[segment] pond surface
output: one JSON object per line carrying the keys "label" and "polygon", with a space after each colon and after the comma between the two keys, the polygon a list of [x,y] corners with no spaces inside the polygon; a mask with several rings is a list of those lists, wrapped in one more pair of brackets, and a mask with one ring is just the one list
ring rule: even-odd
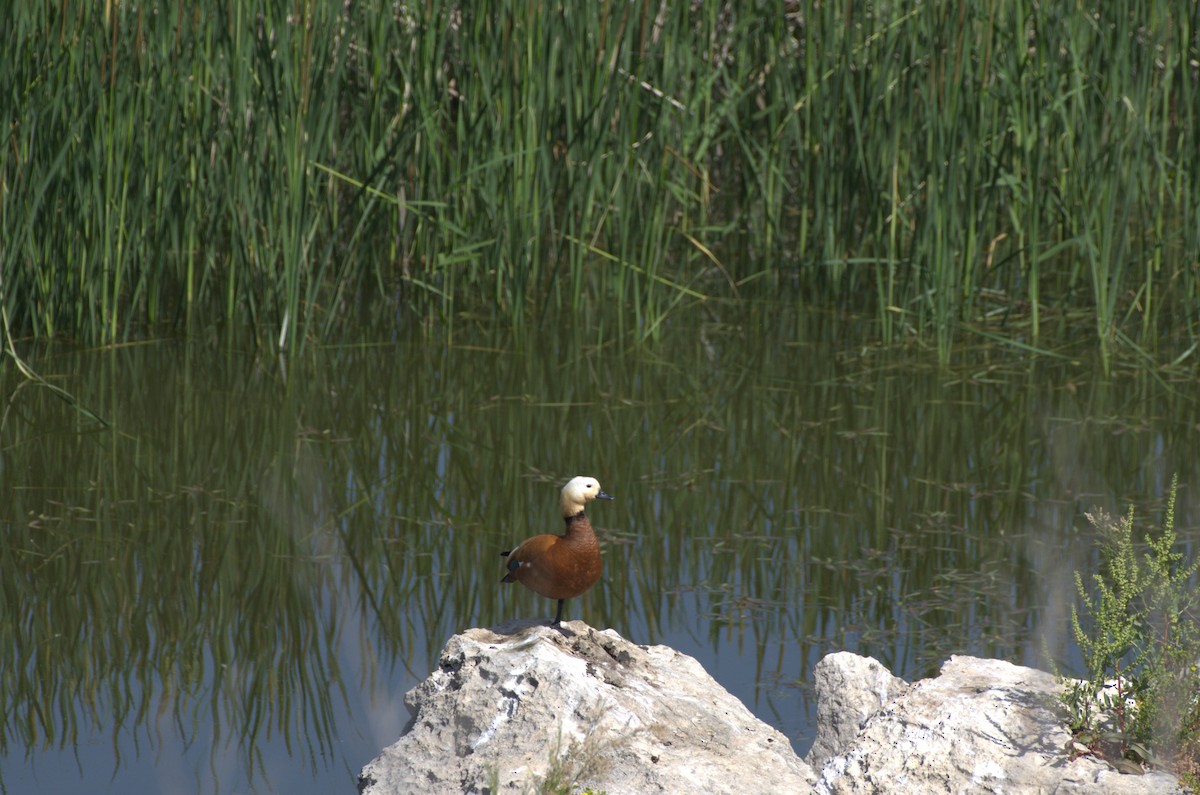
{"label": "pond surface", "polygon": [[873,655],[907,679],[929,675],[953,652],[994,656],[1028,664],[1078,666],[1069,631],[1073,571],[1095,565],[1095,543],[1081,512],[1096,504],[1118,514],[1135,500],[1143,523],[1157,523],[1172,474],[1180,476],[1177,524],[1190,552],[1196,545],[1200,414],[1194,377],[1136,369],[1103,379],[1096,363],[989,346],[960,352],[955,366],[938,369],[930,352],[875,348],[859,322],[752,307],[670,321],[651,344],[597,343],[598,331],[556,327],[521,339],[464,322],[434,336],[416,331],[369,345],[315,348],[287,361],[249,347],[158,341],[101,350],[54,348],[24,351],[31,365],[107,423],[107,427],[5,366],[0,427],[0,677],[2,782],[9,792],[353,792],[358,769],[397,737],[408,717],[402,696],[429,671],[453,632],[514,617],[553,616],[554,603],[500,583],[500,550],[531,534],[559,530],[558,492],[572,474],[591,474],[617,499],[589,510],[604,544],[605,578],[591,593],[567,603],[567,614],[642,643],[666,643],[698,658],[714,677],[805,752],[813,739],[810,669],[825,652],[843,649]]}

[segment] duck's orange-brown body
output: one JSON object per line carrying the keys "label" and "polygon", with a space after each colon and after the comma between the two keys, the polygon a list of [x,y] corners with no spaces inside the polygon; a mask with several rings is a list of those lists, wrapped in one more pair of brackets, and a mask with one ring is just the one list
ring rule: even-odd
{"label": "duck's orange-brown body", "polygon": [[556,617],[552,623],[560,623],[564,601],[582,594],[598,582],[603,571],[599,544],[584,508],[585,503],[593,499],[612,499],[591,478],[574,478],[564,487],[562,503],[566,528],[564,534],[547,534],[531,537],[509,552],[500,553],[506,557],[506,573],[501,582],[519,582],[536,593],[559,602]]}
{"label": "duck's orange-brown body", "polygon": [[535,536],[525,541],[508,554],[508,572],[501,582],[520,582],[534,592],[551,599],[566,599],[578,596],[594,585],[601,578],[602,566],[599,544],[586,514],[566,518],[566,531],[563,535],[549,534]]}

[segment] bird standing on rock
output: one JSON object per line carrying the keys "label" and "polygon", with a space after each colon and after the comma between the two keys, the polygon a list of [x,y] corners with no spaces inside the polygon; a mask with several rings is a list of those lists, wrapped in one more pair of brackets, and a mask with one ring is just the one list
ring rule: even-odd
{"label": "bird standing on rock", "polygon": [[602,566],[599,545],[585,510],[586,504],[595,499],[611,500],[615,499],[602,490],[595,478],[579,476],[572,478],[562,489],[561,505],[566,527],[565,533],[537,535],[526,540],[512,550],[500,553],[506,558],[504,583],[519,582],[536,593],[558,601],[557,613],[550,625],[558,625],[561,621],[565,599],[577,597],[594,585],[601,578]]}

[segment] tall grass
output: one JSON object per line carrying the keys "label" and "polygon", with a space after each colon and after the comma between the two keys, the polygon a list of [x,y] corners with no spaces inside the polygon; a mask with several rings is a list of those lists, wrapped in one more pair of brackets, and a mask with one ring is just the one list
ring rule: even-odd
{"label": "tall grass", "polygon": [[1025,2],[876,4],[867,11],[837,4],[488,3],[234,3],[201,14],[179,3],[19,4],[4,27],[0,82],[8,128],[0,174],[1,291],[14,323],[24,332],[113,342],[156,327],[252,324],[264,341],[286,347],[340,334],[364,312],[408,307],[421,317],[448,318],[470,311],[518,325],[606,301],[619,309],[617,334],[654,335],[679,308],[712,297],[737,298],[760,293],[875,312],[887,340],[917,335],[948,359],[966,327],[1036,346],[1041,336],[1087,330],[1108,362],[1119,345],[1153,349],[1168,335],[1200,337],[1198,21],[1193,3],[1124,1],[1097,8]]}

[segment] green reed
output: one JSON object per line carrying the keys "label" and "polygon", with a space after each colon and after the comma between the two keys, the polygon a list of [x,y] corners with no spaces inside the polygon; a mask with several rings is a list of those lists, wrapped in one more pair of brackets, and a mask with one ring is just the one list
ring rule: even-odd
{"label": "green reed", "polygon": [[668,317],[697,301],[761,292],[874,312],[887,341],[918,335],[948,359],[966,326],[1024,343],[1075,330],[1080,316],[1108,362],[1120,345],[1152,350],[1169,334],[1196,337],[1200,322],[1196,71],[1198,16],[1194,3],[1124,1],[1099,10],[1024,2],[877,4],[868,11],[826,3],[799,13],[787,4],[672,6],[501,1],[472,7],[437,0],[425,4],[227,3],[205,15],[178,4],[21,4],[4,30],[3,105],[10,122],[0,173],[1,290],[16,327],[39,336],[65,334],[103,342],[135,337],[149,327],[249,324],[265,342],[287,347],[339,335],[367,309],[406,307],[422,317],[492,316],[518,327],[604,300],[621,308],[616,334],[657,335]]}

